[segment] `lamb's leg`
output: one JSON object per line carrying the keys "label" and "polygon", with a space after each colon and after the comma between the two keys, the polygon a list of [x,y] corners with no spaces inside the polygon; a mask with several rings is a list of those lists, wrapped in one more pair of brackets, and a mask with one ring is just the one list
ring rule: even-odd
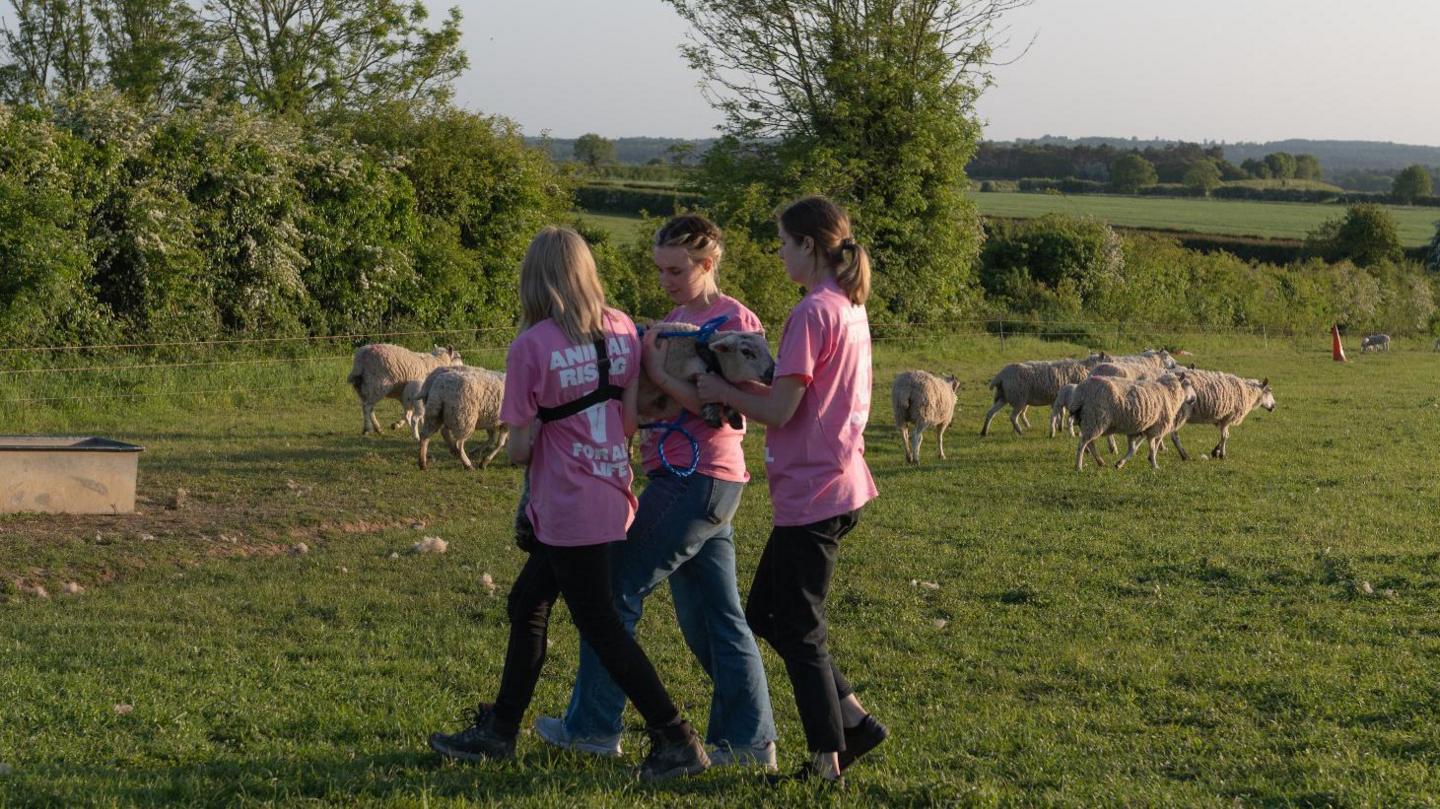
{"label": "lamb's leg", "polygon": [[1170,435],[1171,440],[1182,460],[1186,461],[1190,460],[1190,456],[1181,443],[1178,436],[1178,429],[1171,432]]}
{"label": "lamb's leg", "polygon": [[909,459],[911,463],[919,465],[920,460],[920,448],[923,441],[923,436],[924,432],[929,426],[924,420],[920,420],[915,423],[913,431],[910,436],[910,444]]}
{"label": "lamb's leg", "polygon": [[487,434],[489,441],[489,451],[482,460],[480,465],[482,469],[486,467],[495,458],[498,453],[505,445],[508,435],[508,433],[501,428],[487,430]]}
{"label": "lamb's leg", "polygon": [[420,469],[424,470],[428,469],[428,445],[430,436],[434,432],[433,425],[427,421],[424,425],[420,432],[419,439],[419,445],[418,464]]}
{"label": "lamb's leg", "polygon": [[425,419],[425,406],[423,401],[416,401],[414,417],[411,423],[414,436],[418,440],[421,425]]}
{"label": "lamb's leg", "polygon": [[1028,406],[1020,411],[1020,418],[1025,428],[1029,428],[1032,426],[1030,421],[1028,418]]}
{"label": "lamb's leg", "polygon": [[1028,405],[1020,405],[1018,406],[1012,406],[1012,412],[1011,421],[1013,429],[1017,435],[1023,435],[1021,423],[1025,410],[1028,409]]}
{"label": "lamb's leg", "polygon": [[1005,406],[1005,402],[1003,398],[997,398],[993,405],[986,414],[980,434],[983,437],[987,436],[991,422],[998,412]]}
{"label": "lamb's leg", "polygon": [[381,433],[381,426],[377,417],[374,412],[375,402],[366,401],[362,406],[362,413],[365,427],[362,430],[362,435],[372,431],[376,433]]}
{"label": "lamb's leg", "polygon": [[1057,435],[1059,428],[1063,412],[1063,408],[1052,406],[1048,437],[1053,438]]}
{"label": "lamb's leg", "polygon": [[945,460],[946,456],[945,456],[943,440],[945,430],[948,428],[948,423],[937,426],[937,441],[940,459]]}
{"label": "lamb's leg", "polygon": [[896,424],[902,441],[902,448],[905,454],[905,462],[909,464],[912,460],[910,445],[910,432],[905,423],[901,422]]}
{"label": "lamb's leg", "polygon": [[1214,458],[1221,459],[1225,459],[1227,454],[1227,449],[1229,434],[1229,423],[1220,425],[1220,441],[1211,453]]}
{"label": "lamb's leg", "polygon": [[1086,450],[1090,442],[1082,435],[1077,450],[1076,467],[1077,471],[1083,471],[1083,462]]}
{"label": "lamb's leg", "polygon": [[1124,457],[1116,463],[1117,470],[1123,468],[1126,464],[1134,455],[1138,447],[1140,440],[1138,436],[1127,436],[1128,450]]}
{"label": "lamb's leg", "polygon": [[1159,449],[1163,443],[1163,436],[1156,436],[1148,439],[1149,447],[1149,460],[1152,468],[1158,470],[1159,468],[1157,460]]}
{"label": "lamb's leg", "polygon": [[468,433],[455,434],[456,431],[450,431],[452,440],[455,442],[452,448],[452,454],[457,455],[466,470],[474,470],[474,465],[466,453],[465,448],[465,442],[470,437]]}
{"label": "lamb's leg", "polygon": [[1114,435],[1106,435],[1106,439],[1109,451],[1113,455],[1118,454],[1118,451]]}

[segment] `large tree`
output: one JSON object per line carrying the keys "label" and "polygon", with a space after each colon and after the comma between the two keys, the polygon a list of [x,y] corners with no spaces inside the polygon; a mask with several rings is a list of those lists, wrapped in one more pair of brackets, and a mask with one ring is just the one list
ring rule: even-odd
{"label": "large tree", "polygon": [[694,29],[683,52],[704,78],[709,99],[725,115],[727,136],[706,154],[699,180],[729,226],[747,222],[758,235],[774,229],[770,215],[776,204],[803,193],[824,192],[849,207],[861,241],[870,248],[874,261],[876,308],[914,319],[961,310],[974,290],[972,265],[979,246],[978,216],[965,195],[965,167],[979,138],[973,103],[991,81],[989,69],[1004,33],[1000,16],[1030,0],[822,0],[667,0]]}
{"label": "large tree", "polygon": [[6,61],[0,68],[0,94],[11,103],[43,103],[53,94],[71,94],[88,90],[96,82],[100,69],[96,40],[95,21],[91,11],[94,4],[81,0],[11,0],[13,25],[6,23],[0,26],[0,41]]}
{"label": "large tree", "polygon": [[1432,178],[1426,168],[1420,165],[1413,165],[1404,169],[1396,176],[1392,186],[1391,194],[1406,203],[1412,203],[1418,197],[1427,196],[1432,192],[1433,186]]}
{"label": "large tree", "polygon": [[1119,156],[1110,167],[1110,181],[1113,189],[1121,193],[1136,193],[1141,187],[1154,184],[1158,179],[1158,175],[1153,165],[1138,153],[1132,152]]}
{"label": "large tree", "polygon": [[437,30],[425,27],[428,11],[420,0],[206,0],[203,11],[206,33],[218,56],[212,82],[213,91],[253,102],[264,109],[285,114],[371,106],[399,101],[435,102],[449,98],[451,81],[467,67],[467,59],[460,45],[460,11],[454,7]]}
{"label": "large tree", "polygon": [[614,142],[596,133],[586,133],[577,138],[572,148],[575,159],[593,169],[599,166],[616,162],[616,148]]}

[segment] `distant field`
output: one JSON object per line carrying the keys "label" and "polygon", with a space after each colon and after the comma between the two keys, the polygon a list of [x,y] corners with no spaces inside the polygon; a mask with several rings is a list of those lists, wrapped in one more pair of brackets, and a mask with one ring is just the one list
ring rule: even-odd
{"label": "distant field", "polygon": [[581,219],[604,228],[611,234],[612,239],[619,241],[628,241],[634,236],[636,227],[642,220],[638,217],[582,211],[578,212]]}
{"label": "distant field", "polygon": [[[1134,227],[1184,230],[1202,233],[1273,238],[1301,238],[1322,223],[1341,215],[1344,209],[1340,205],[1094,195],[1003,193],[977,193],[972,196],[984,215],[1006,217],[1035,217],[1050,213],[1093,216],[1115,225]],[[1433,236],[1440,209],[1385,206],[1396,219],[1402,243],[1408,246],[1424,245]]]}

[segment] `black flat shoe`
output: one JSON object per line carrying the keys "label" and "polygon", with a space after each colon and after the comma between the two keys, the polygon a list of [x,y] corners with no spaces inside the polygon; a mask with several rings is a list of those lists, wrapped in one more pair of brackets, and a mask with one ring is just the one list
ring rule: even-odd
{"label": "black flat shoe", "polygon": [[866,714],[859,724],[852,728],[844,728],[845,749],[838,753],[840,771],[843,772],[858,759],[882,743],[889,735],[888,729],[874,718],[873,714]]}

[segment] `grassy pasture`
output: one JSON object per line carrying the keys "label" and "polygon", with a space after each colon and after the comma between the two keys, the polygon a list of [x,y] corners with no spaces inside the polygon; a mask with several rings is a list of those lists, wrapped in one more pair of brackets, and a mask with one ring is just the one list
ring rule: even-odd
{"label": "grassy pasture", "polygon": [[[1017,438],[999,418],[989,439],[977,435],[991,373],[1008,360],[1081,353],[1081,345],[957,336],[876,341],[876,388],[867,455],[882,493],[846,543],[831,600],[834,653],[895,737],[855,771],[841,805],[1434,806],[1440,787],[1440,550],[1434,544],[1440,507],[1440,358],[1426,343],[1398,341],[1393,351],[1332,364],[1323,336],[1302,344],[1214,336],[1181,338],[1200,365],[1271,377],[1280,406],[1234,429],[1228,462],[1161,459],[1161,467],[1073,471],[1074,440],[1030,434]],[[0,375],[0,432],[92,432],[142,443],[140,514],[118,518],[0,516],[0,805],[727,806],[831,803],[805,787],[768,791],[752,773],[714,772],[685,783],[643,786],[629,775],[645,745],[632,712],[623,764],[551,753],[532,735],[523,736],[517,765],[442,765],[423,746],[428,731],[455,727],[465,705],[494,694],[505,640],[504,593],[523,560],[506,535],[519,472],[506,466],[467,474],[442,451],[424,474],[401,433],[362,439],[343,350],[325,350],[300,362],[98,372],[85,377],[130,380],[84,386],[47,375]],[[889,419],[888,381],[903,367],[957,370],[965,385],[943,463],[927,437],[921,467],[907,467]],[[682,642],[665,593],[654,597],[641,637],[686,713],[703,725],[709,689]],[[746,589],[770,519],[757,435],[746,444],[755,477],[737,521],[742,587]],[[576,659],[576,636],[560,609],[533,712],[562,711]],[[803,740],[782,665],[766,650],[785,768],[799,764]],[[133,397],[19,405],[13,399],[74,395],[78,388]],[[405,554],[425,534],[452,542],[444,557]],[[1197,456],[1215,442],[1213,427],[1186,427],[1186,443]],[[460,345],[469,361],[495,366],[501,352]],[[22,593],[15,580],[48,588],[48,600]],[[1177,339],[1153,333],[1108,350]],[[190,494],[179,510],[162,505],[180,487]],[[86,587],[79,596],[59,593],[67,580]]]}
{"label": "grassy pasture", "polygon": [[[1096,195],[1063,195],[1028,193],[976,193],[971,195],[983,215],[1006,217],[1038,217],[1052,212],[1078,216],[1092,216],[1117,226],[1182,230],[1199,233],[1275,238],[1300,239],[1323,223],[1344,214],[1344,207],[1339,205],[1209,199]],[[1440,209],[1415,207],[1384,206],[1395,218],[1402,244],[1409,246],[1424,245],[1434,235]]]}

